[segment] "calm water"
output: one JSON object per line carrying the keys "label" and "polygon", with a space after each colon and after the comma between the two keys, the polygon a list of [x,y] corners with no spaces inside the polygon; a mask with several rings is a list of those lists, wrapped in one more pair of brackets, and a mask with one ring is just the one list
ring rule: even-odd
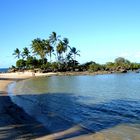
{"label": "calm water", "polygon": [[101,132],[110,135],[111,138],[112,135],[119,135],[123,139],[132,139],[135,137],[140,139],[140,74],[132,73],[126,74],[114,74],[108,75],[86,76],[57,76],[51,77],[30,79],[23,81],[18,82],[16,85],[11,85],[10,89],[17,96],[12,96],[13,101],[22,107],[28,113],[36,118],[44,124],[51,132],[55,132],[67,129],[72,127],[78,125],[86,130],[82,133],[95,132]]}
{"label": "calm water", "polygon": [[8,68],[0,68],[0,73],[7,72],[8,70]]}

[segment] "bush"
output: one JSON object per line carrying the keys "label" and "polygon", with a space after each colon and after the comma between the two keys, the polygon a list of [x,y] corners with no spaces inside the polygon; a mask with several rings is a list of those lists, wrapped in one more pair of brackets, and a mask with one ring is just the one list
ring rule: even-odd
{"label": "bush", "polygon": [[16,63],[17,68],[22,69],[24,69],[26,65],[26,61],[22,59],[19,59]]}

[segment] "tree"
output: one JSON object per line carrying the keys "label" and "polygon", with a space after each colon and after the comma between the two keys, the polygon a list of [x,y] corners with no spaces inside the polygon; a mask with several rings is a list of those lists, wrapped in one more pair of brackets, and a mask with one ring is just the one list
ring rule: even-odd
{"label": "tree", "polygon": [[70,49],[70,54],[74,55],[73,56],[74,64],[75,66],[76,56],[80,56],[79,52],[81,51],[77,50],[75,49],[77,48],[73,47],[71,48]]}
{"label": "tree", "polygon": [[22,57],[27,59],[29,56],[30,52],[28,48],[26,46],[24,49],[23,47]]}
{"label": "tree", "polygon": [[19,49],[17,47],[14,51],[13,55],[17,58],[20,59],[21,53]]}
{"label": "tree", "polygon": [[102,69],[102,66],[99,64],[96,63],[89,65],[89,71],[94,72],[98,71]]}
{"label": "tree", "polygon": [[52,32],[50,36],[49,37],[50,42],[54,49],[55,49],[57,57],[57,61],[59,58],[58,57],[57,48],[58,47],[56,47],[60,37],[59,34],[58,36],[56,32]]}
{"label": "tree", "polygon": [[46,40],[46,45],[47,53],[49,54],[50,58],[50,63],[51,61],[52,54],[54,51],[54,49],[52,45],[51,47],[50,40]]}
{"label": "tree", "polygon": [[69,42],[68,38],[64,38],[63,41],[64,48],[63,52],[66,53],[65,58],[66,62],[67,60],[67,55],[68,57],[67,51],[69,47],[70,49]]}
{"label": "tree", "polygon": [[46,41],[44,40],[42,40],[39,38],[35,39],[32,41],[32,47],[33,53],[40,56],[40,57],[44,62],[45,64],[45,61],[44,61],[46,57],[47,51],[46,45]]}
{"label": "tree", "polygon": [[31,69],[37,67],[38,65],[38,61],[35,57],[29,56],[27,59],[26,63],[26,67],[30,69],[31,67]]}
{"label": "tree", "polygon": [[52,32],[49,37],[49,39],[51,43],[56,45],[57,41],[58,41],[60,36],[59,35],[58,36],[56,32]]}
{"label": "tree", "polygon": [[63,40],[64,48],[64,52],[66,52],[69,47],[70,49],[69,42],[68,38],[64,38]]}
{"label": "tree", "polygon": [[63,58],[63,55],[61,54],[65,51],[65,47],[63,42],[61,41],[60,40],[57,46],[56,45],[56,50],[58,55],[58,59],[60,62]]}
{"label": "tree", "polygon": [[116,67],[115,63],[111,62],[107,62],[105,65],[105,69],[107,70],[111,70],[112,71],[116,69]]}
{"label": "tree", "polygon": [[129,61],[126,59],[122,57],[119,57],[115,59],[115,64],[117,72],[118,71],[123,69],[126,70],[130,69],[130,63],[131,65],[130,61]]}
{"label": "tree", "polygon": [[22,69],[24,69],[26,65],[26,61],[22,59],[19,59],[16,63],[17,68]]}

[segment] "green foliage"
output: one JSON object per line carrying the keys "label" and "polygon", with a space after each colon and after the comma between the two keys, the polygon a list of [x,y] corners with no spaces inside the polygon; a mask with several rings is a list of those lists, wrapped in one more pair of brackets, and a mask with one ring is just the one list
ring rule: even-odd
{"label": "green foliage", "polygon": [[23,51],[21,55],[22,55],[22,57],[27,59],[29,56],[30,52],[28,48],[26,47],[22,49],[24,50]]}
{"label": "green foliage", "polygon": [[44,39],[43,40],[39,38],[35,39],[32,41],[32,49],[34,54],[40,56],[40,57],[42,60],[46,58],[45,57],[47,53],[46,43]]}
{"label": "green foliage", "polygon": [[[22,69],[32,69],[36,68],[47,72],[50,71],[85,71],[89,70],[91,72],[95,72],[100,70],[113,71],[119,71],[136,70],[140,68],[140,64],[136,63],[132,63],[128,60],[122,57],[119,57],[114,60],[114,62],[109,62],[104,65],[101,65],[92,61],[86,63],[81,65],[79,63],[76,59],[77,56],[80,56],[79,52],[81,52],[74,47],[70,47],[68,38],[65,38],[61,39],[56,33],[57,32],[52,32],[48,39],[43,39],[37,38],[32,41],[31,48],[24,47],[22,53],[17,47],[14,51],[13,55],[18,59],[16,63],[16,67]],[[56,62],[51,61],[56,59]],[[29,51],[32,50],[32,52]],[[19,58],[22,57],[22,59]]]}
{"label": "green foliage", "polygon": [[13,51],[15,52],[11,55],[13,55],[17,58],[20,59],[21,53],[19,49],[17,48]]}
{"label": "green foliage", "polygon": [[16,63],[17,68],[22,69],[24,69],[26,65],[26,61],[22,59],[19,59]]}
{"label": "green foliage", "polygon": [[102,66],[99,64],[95,63],[90,65],[89,66],[89,71],[91,72],[95,72],[101,70],[102,70]]}
{"label": "green foliage", "polygon": [[140,69],[140,64],[136,63],[131,63],[130,68],[130,69],[135,70]]}
{"label": "green foliage", "polygon": [[26,68],[30,69],[35,68],[37,68],[38,64],[38,60],[34,57],[31,56],[27,58],[26,63]]}
{"label": "green foliage", "polygon": [[105,70],[110,70],[111,71],[115,70],[116,66],[115,63],[111,62],[107,62],[105,65]]}
{"label": "green foliage", "polygon": [[59,65],[59,63],[55,62],[54,61],[51,65],[51,68],[53,72],[58,71]]}

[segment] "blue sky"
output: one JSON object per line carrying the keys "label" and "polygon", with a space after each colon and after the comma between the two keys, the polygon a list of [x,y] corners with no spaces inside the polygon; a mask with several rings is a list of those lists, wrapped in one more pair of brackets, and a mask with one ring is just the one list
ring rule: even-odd
{"label": "blue sky", "polygon": [[115,58],[121,56],[126,58],[134,62],[140,62],[140,1],[138,0],[0,0],[0,67],[8,67],[15,63],[16,61],[12,55],[14,49],[17,48],[21,49],[24,47],[30,47],[31,41],[32,40],[38,37],[43,38],[47,38],[53,30],[63,37],[69,38],[70,44],[72,46],[74,46],[80,50],[81,57],[78,58],[79,62],[83,63],[87,61],[95,61],[99,63],[104,63],[108,61],[114,61]]}

